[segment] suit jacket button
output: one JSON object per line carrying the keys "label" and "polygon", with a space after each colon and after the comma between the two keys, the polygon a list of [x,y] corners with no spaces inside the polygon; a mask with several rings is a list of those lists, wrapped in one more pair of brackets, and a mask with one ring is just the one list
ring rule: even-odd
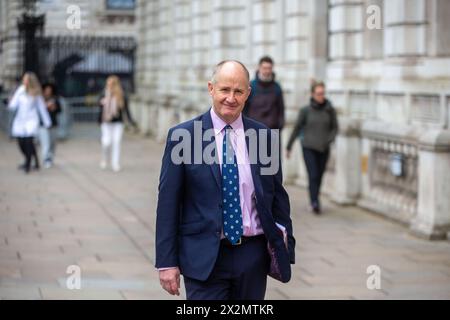
{"label": "suit jacket button", "polygon": [[219,208],[223,209],[221,208],[223,208],[223,204],[219,204]]}

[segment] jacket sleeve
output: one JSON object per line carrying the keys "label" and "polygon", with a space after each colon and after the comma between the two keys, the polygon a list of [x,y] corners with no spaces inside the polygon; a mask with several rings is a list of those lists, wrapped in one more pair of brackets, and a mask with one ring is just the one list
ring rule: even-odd
{"label": "jacket sleeve", "polygon": [[299,111],[298,117],[293,130],[288,141],[287,148],[289,151],[292,149],[292,146],[296,139],[297,139],[300,132],[303,127],[305,119],[305,110],[306,106]]}
{"label": "jacket sleeve", "polygon": [[101,103],[101,101],[104,97],[104,94],[103,94],[99,97],[98,102],[98,107],[99,109],[97,121],[100,125],[102,122],[103,106]]}
{"label": "jacket sleeve", "polygon": [[50,128],[52,123],[48,112],[46,107],[45,102],[42,96],[37,96],[36,99],[37,107],[40,118],[43,124],[46,128]]}
{"label": "jacket sleeve", "polygon": [[172,135],[173,128],[169,132],[163,157],[158,190],[159,192],[158,197],[156,221],[156,239],[155,243],[156,249],[156,260],[155,264],[156,268],[174,267],[179,265],[178,260],[178,229],[180,221],[180,215],[182,204],[184,186],[184,168],[182,164],[175,164],[171,159],[172,150],[177,142],[170,139]]}
{"label": "jacket sleeve", "polygon": [[280,89],[278,97],[278,106],[279,114],[278,123],[278,127],[280,130],[284,127],[285,123],[285,107],[283,95],[283,92],[280,86]]}
{"label": "jacket sleeve", "polygon": [[19,104],[19,98],[22,93],[25,92],[25,87],[22,85],[17,88],[17,89],[14,93],[8,104],[8,109],[12,111],[16,110],[18,108]]}
{"label": "jacket sleeve", "polygon": [[339,129],[338,124],[337,116],[336,111],[333,107],[330,108],[331,120],[330,131],[328,143],[331,144],[335,139],[337,135]]}
{"label": "jacket sleeve", "polygon": [[274,176],[274,197],[272,205],[272,213],[275,221],[285,227],[287,232],[288,240],[288,250],[291,264],[295,264],[295,245],[296,241],[293,235],[293,231],[292,222],[290,215],[290,203],[288,194],[285,189],[283,185],[282,176],[281,157],[280,156],[279,168],[278,172]]}

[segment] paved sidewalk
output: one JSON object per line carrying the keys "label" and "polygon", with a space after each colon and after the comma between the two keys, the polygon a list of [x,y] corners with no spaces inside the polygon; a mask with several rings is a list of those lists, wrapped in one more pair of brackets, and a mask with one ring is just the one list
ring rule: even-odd
{"label": "paved sidewalk", "polygon": [[[22,160],[15,142],[0,134],[1,157],[0,164],[0,299],[174,299],[161,289],[154,266],[154,228],[158,178],[163,145],[135,136],[125,136],[122,155],[123,171],[117,174],[99,169],[99,134],[97,126],[78,126],[71,140],[58,145],[55,168],[26,175],[15,168]],[[337,206],[324,199],[325,214],[317,218],[306,211],[306,191],[300,188],[288,187],[297,242],[297,263],[294,267],[292,280],[288,285],[269,280],[267,299],[450,299],[450,241],[430,242],[412,237],[404,227],[357,208]],[[69,290],[66,286],[67,277],[66,268],[71,265],[78,265],[81,269],[81,290]],[[381,290],[369,290],[366,286],[367,276],[366,270],[371,264],[381,267]]]}

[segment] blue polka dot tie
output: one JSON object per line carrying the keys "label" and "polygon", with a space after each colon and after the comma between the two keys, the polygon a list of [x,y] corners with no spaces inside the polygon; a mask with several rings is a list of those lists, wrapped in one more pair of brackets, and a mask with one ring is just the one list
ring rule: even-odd
{"label": "blue polka dot tie", "polygon": [[225,135],[223,141],[222,175],[222,188],[223,210],[223,231],[225,236],[232,244],[236,244],[240,239],[243,233],[242,212],[241,213],[239,190],[239,177],[236,157],[231,143],[230,134],[232,127],[228,125],[225,128]]}

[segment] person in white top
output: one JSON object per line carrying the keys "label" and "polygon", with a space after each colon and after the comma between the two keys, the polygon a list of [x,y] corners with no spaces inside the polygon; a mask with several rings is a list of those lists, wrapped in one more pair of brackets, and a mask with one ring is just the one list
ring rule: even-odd
{"label": "person in white top", "polygon": [[17,138],[19,147],[25,158],[24,164],[19,167],[27,173],[30,171],[31,161],[32,156],[36,157],[36,168],[39,168],[36,150],[34,143],[34,137],[38,132],[40,120],[47,129],[51,126],[51,121],[44,102],[41,91],[41,86],[35,74],[31,72],[26,72],[23,77],[21,86],[17,89],[7,107],[15,113],[12,125],[12,136]]}
{"label": "person in white top", "polygon": [[106,169],[109,158],[111,161],[111,167],[114,172],[117,172],[121,170],[120,163],[120,156],[121,142],[123,134],[123,126],[124,120],[128,120],[135,128],[137,123],[131,117],[126,98],[118,76],[112,75],[107,78],[104,96],[100,100],[100,111],[98,121],[101,125],[101,133],[102,155],[100,166],[102,169]]}

